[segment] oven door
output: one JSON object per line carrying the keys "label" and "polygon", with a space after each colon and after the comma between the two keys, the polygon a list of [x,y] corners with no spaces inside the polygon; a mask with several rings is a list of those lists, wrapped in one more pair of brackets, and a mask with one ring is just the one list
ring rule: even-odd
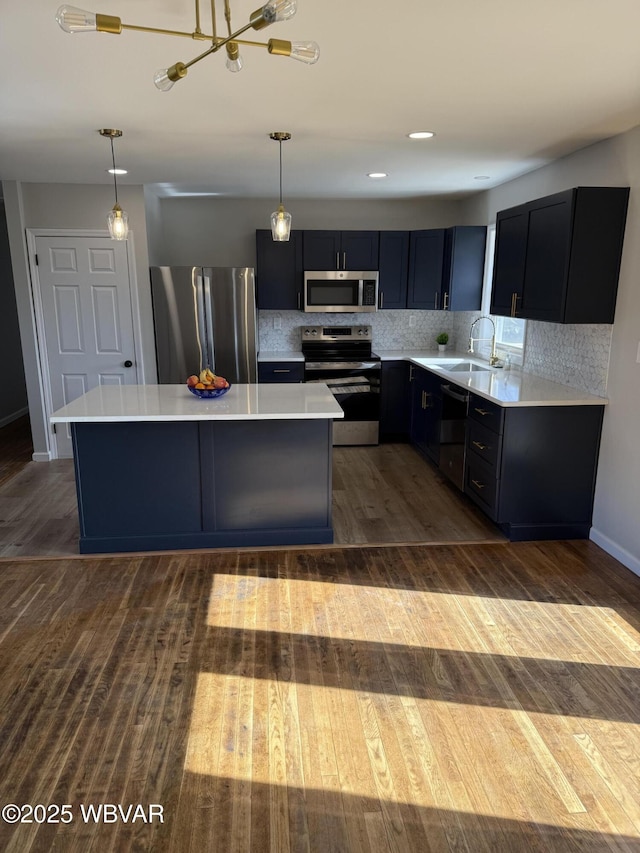
{"label": "oven door", "polygon": [[344,419],[334,421],[333,436],[333,445],[377,445],[379,440],[380,388],[380,379],[381,367],[380,362],[361,361],[357,362],[318,362],[305,362],[305,382],[321,382],[327,385],[344,412]]}

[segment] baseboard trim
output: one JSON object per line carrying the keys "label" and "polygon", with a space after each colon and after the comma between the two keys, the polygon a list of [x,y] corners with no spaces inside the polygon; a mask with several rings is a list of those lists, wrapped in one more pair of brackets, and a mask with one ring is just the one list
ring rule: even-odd
{"label": "baseboard trim", "polygon": [[52,456],[50,452],[34,452],[32,455],[32,460],[36,462],[52,462]]}
{"label": "baseboard trim", "polygon": [[25,407],[5,417],[0,419],[0,428],[4,427],[23,416],[29,413],[28,407]]}
{"label": "baseboard trim", "polygon": [[595,528],[591,527],[589,539],[599,546],[617,560],[637,575],[640,576],[640,560],[625,549],[620,546]]}

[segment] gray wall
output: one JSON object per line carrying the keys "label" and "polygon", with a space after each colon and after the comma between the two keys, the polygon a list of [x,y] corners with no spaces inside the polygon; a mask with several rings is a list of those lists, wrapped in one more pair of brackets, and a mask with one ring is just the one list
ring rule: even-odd
{"label": "gray wall", "polygon": [[2,380],[0,384],[0,427],[8,423],[23,414],[27,408],[27,399],[15,293],[11,261],[4,201],[0,199],[0,363],[2,371]]}
{"label": "gray wall", "polygon": [[[157,259],[154,263],[167,265],[255,266],[255,230],[270,227],[270,215],[277,205],[274,200],[256,199],[234,199],[210,197],[168,197],[160,200],[161,217],[156,215],[155,200],[148,197],[150,216],[148,220],[149,240],[149,256]],[[285,199],[285,207],[292,215],[293,229],[399,229],[414,229],[449,226],[457,224],[459,202],[428,199],[403,201],[321,200]]]}
{"label": "gray wall", "polygon": [[591,146],[499,187],[477,195],[460,206],[465,223],[493,222],[497,211],[522,202],[576,186],[602,185],[631,187],[629,208],[615,318],[612,333],[607,393],[610,402],[606,409],[597,480],[592,538],[640,575],[640,527],[637,522],[640,503],[640,453],[638,449],[638,425],[640,421],[640,365],[637,360],[640,336],[640,132],[639,126],[624,134]]}

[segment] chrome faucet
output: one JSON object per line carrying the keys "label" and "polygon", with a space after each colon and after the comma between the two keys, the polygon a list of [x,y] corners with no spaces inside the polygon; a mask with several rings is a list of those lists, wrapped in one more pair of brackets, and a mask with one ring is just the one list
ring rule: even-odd
{"label": "chrome faucet", "polygon": [[[496,335],[495,324],[492,318],[486,315],[482,315],[472,322],[469,334],[469,344],[468,353],[474,353],[473,344],[480,341],[491,341],[491,353],[489,359],[490,366],[497,366],[499,363],[499,359],[496,354]],[[492,325],[493,331],[492,337],[485,339],[473,337],[473,332],[475,325],[484,319],[490,321]]]}

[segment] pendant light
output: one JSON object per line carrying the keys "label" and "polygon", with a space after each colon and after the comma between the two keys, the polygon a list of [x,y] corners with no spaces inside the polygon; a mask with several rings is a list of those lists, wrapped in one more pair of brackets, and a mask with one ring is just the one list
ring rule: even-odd
{"label": "pendant light", "polygon": [[123,131],[116,129],[109,129],[105,128],[98,131],[101,135],[110,139],[112,158],[112,170],[114,179],[115,203],[108,217],[108,225],[111,238],[117,240],[126,240],[128,235],[128,218],[127,214],[121,207],[118,202],[116,170],[113,140],[122,136]]}
{"label": "pendant light", "polygon": [[272,237],[273,241],[289,241],[290,237],[291,223],[292,218],[290,213],[286,212],[282,200],[282,142],[291,139],[291,134],[287,132],[274,132],[269,135],[271,139],[279,142],[280,180],[280,186],[279,205],[277,210],[271,214],[271,223]]}

